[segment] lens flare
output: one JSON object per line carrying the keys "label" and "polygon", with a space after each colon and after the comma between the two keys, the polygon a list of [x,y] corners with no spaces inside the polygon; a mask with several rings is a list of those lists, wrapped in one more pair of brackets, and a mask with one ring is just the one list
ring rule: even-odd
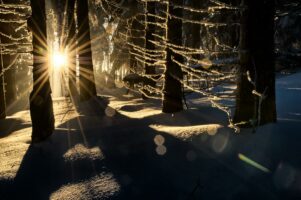
{"label": "lens flare", "polygon": [[240,153],[238,155],[239,159],[252,166],[262,171],[267,173],[272,172],[269,169],[256,162],[244,155]]}

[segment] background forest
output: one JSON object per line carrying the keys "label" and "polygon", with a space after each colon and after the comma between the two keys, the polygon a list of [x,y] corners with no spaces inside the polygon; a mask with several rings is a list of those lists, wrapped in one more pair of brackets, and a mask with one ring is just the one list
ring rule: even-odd
{"label": "background forest", "polygon": [[[135,90],[150,98],[163,98],[163,111],[172,112],[183,109],[183,103],[186,94],[192,91],[199,93],[212,99],[222,99],[214,87],[223,83],[232,84],[238,84],[238,90],[251,92],[261,85],[274,83],[260,83],[259,75],[255,75],[256,67],[251,66],[255,59],[243,60],[242,51],[252,48],[249,43],[258,42],[258,49],[268,45],[275,50],[276,71],[287,70],[294,70],[300,61],[300,40],[299,33],[300,3],[296,1],[279,1],[267,3],[267,7],[272,13],[262,13],[262,18],[273,17],[273,21],[263,21],[252,25],[251,21],[258,22],[256,18],[252,18],[252,13],[244,9],[250,4],[246,1],[172,1],[132,1],[89,1],[89,22],[93,60],[92,68],[95,76],[95,83],[98,90],[125,86]],[[31,12],[29,1],[3,1],[2,7],[1,34],[2,61],[1,73],[3,81],[2,92],[2,111],[5,107],[14,107],[6,110],[17,110],[25,104],[28,98],[31,81],[31,68],[27,68],[31,62],[31,41],[26,22]],[[49,52],[65,51],[68,37],[74,37],[79,34],[75,28],[78,24],[72,25],[72,3],[56,1],[46,1],[47,23],[47,42]],[[69,80],[58,80],[57,70],[53,69],[50,73],[50,80],[54,97],[67,95],[62,92],[62,83]],[[257,119],[255,110],[241,114],[237,113],[236,123],[243,123],[252,118]],[[242,77],[248,70],[250,77],[254,83],[256,77],[258,82],[256,86],[246,85],[237,78],[239,73]],[[214,100],[213,104],[229,112],[232,107]],[[272,55],[264,55],[264,59],[270,62],[272,73],[274,60]],[[80,66],[75,66],[73,78],[80,77]],[[276,27],[265,35],[266,28],[274,22]],[[251,98],[257,101],[253,94],[240,98],[238,93],[237,99],[246,99]],[[178,101],[175,106],[169,106],[168,96],[174,101]],[[265,10],[264,5],[257,4],[253,8]],[[124,79],[127,83],[130,78],[132,84],[123,84]],[[260,73],[256,71],[264,77],[273,75]],[[237,102],[237,111],[242,106]],[[258,93],[263,93],[265,89],[259,89]],[[267,71],[264,66],[258,68]],[[273,40],[274,44],[265,39]],[[73,64],[77,62],[74,56]],[[169,73],[174,77],[168,78]],[[243,32],[250,32],[249,36]],[[256,29],[258,34],[251,30]],[[13,103],[19,105],[9,106]],[[274,120],[270,117],[269,121]]]}

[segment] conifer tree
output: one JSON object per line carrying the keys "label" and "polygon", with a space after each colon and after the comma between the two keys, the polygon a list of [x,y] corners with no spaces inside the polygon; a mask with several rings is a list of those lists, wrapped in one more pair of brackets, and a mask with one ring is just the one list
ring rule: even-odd
{"label": "conifer tree", "polygon": [[[166,62],[165,79],[163,91],[163,107],[162,111],[165,113],[171,113],[178,112],[183,110],[183,106],[182,85],[181,80],[183,80],[183,74],[181,68],[178,64],[173,61],[173,58],[179,62],[183,62],[183,57],[172,50],[171,46],[167,45],[166,50]],[[181,9],[176,8],[172,5],[183,5],[183,0],[174,0],[169,2],[167,10],[168,10],[167,14],[169,15],[167,18],[167,42],[172,44],[182,46],[182,21],[172,16],[181,17],[183,13]]]}
{"label": "conifer tree", "polygon": [[242,12],[242,16],[240,42],[240,62],[241,66],[238,78],[238,84],[236,100],[236,109],[234,117],[234,122],[239,122],[243,121],[248,122],[254,122],[258,124],[263,124],[276,121],[275,87],[274,44],[274,27],[275,5],[274,0],[259,1],[249,0],[243,0],[241,6],[245,8]]}
{"label": "conifer tree", "polygon": [[83,101],[88,100],[96,95],[96,88],[95,84],[93,67],[92,56],[91,39],[90,35],[89,16],[89,8],[87,0],[77,0],[76,13],[77,17],[78,35],[77,39],[78,47],[79,62],[80,72],[80,99]]}
{"label": "conifer tree", "polygon": [[35,0],[31,0],[32,14],[28,22],[28,26],[31,31],[33,36],[32,40],[33,50],[33,89],[30,95],[30,111],[32,122],[32,142],[37,142],[41,141],[45,139],[53,133],[54,127],[54,119],[53,108],[49,78],[48,70],[47,53],[47,40],[46,21],[45,4],[44,0],[37,1]]}

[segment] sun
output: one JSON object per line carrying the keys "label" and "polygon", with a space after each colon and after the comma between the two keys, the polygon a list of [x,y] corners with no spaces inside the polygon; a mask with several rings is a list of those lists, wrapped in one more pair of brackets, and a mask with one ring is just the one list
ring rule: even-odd
{"label": "sun", "polygon": [[68,57],[66,53],[53,53],[52,58],[52,63],[53,67],[57,69],[61,69],[65,67],[66,67],[66,66],[68,63]]}

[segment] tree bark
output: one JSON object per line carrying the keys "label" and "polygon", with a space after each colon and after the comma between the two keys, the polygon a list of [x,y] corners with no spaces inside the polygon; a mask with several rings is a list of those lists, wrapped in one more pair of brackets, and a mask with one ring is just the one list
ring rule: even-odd
{"label": "tree bark", "polygon": [[64,3],[66,3],[67,13],[66,11],[67,36],[65,44],[67,46],[68,50],[69,59],[68,82],[70,95],[73,96],[77,95],[76,76],[76,38],[77,36],[76,31],[75,10],[75,0],[68,0]]}
{"label": "tree bark", "polygon": [[80,70],[80,84],[79,82],[80,90],[80,99],[83,101],[88,100],[97,95],[96,90],[93,67],[92,54],[91,43],[90,32],[89,19],[89,15],[88,0],[77,0],[77,10],[76,10],[78,26],[78,36],[77,40],[78,44],[79,64]]}
{"label": "tree bark", "polygon": [[45,139],[53,133],[54,127],[54,118],[52,101],[50,84],[49,79],[47,57],[47,40],[46,23],[45,2],[42,0],[38,1],[34,0],[31,0],[32,14],[28,22],[28,28],[32,31],[33,37],[32,43],[33,45],[33,89],[30,95],[30,111],[32,122],[32,142],[38,142]]}
{"label": "tree bark", "polygon": [[[146,5],[147,14],[146,17],[146,22],[151,22],[151,23],[146,23],[146,27],[145,44],[145,48],[148,50],[155,50],[156,48],[154,44],[150,41],[155,41],[155,37],[152,35],[155,33],[156,27],[154,24],[150,24],[153,23],[157,22],[156,21],[155,17],[151,16],[156,14],[155,11],[155,2],[147,2]],[[156,69],[154,65],[150,65],[146,63],[145,68],[145,74],[148,75],[155,75],[156,71]],[[152,80],[149,80],[149,83],[146,83],[152,87],[154,87],[156,86],[156,82]],[[148,15],[149,13],[150,15]]]}
{"label": "tree bark", "polygon": [[[183,80],[183,74],[180,66],[171,60],[174,59],[179,62],[183,62],[183,57],[179,54],[173,52],[169,45],[166,48],[166,62],[165,79],[163,91],[163,107],[162,112],[167,113],[171,113],[178,112],[183,110],[183,105],[182,98],[183,100],[182,89],[182,85],[181,80]],[[167,22],[167,42],[173,44],[182,46],[182,21],[178,19],[168,17]],[[167,13],[174,16],[182,17],[182,13],[181,9],[174,8],[173,6],[169,4]],[[183,0],[175,0],[171,2],[177,5],[183,5]]]}
{"label": "tree bark", "polygon": [[[188,46],[196,49],[200,49],[201,43],[201,25],[197,24],[185,24],[185,25],[187,29],[188,33],[186,33],[186,36],[189,43]],[[201,9],[206,2],[205,2],[198,0],[188,0],[187,2],[186,0],[186,5],[195,9]],[[200,13],[195,13],[187,11],[188,16],[186,17],[189,19],[199,21],[202,16],[202,14]],[[200,59],[202,55],[198,54],[194,54],[192,57],[195,59]]]}
{"label": "tree bark", "polygon": [[[233,119],[235,123],[244,122],[248,122],[256,117],[254,111],[256,109],[255,104],[256,99],[252,93],[254,86],[249,82],[247,72],[252,73],[251,77],[254,79],[254,74],[255,70],[253,69],[252,64],[250,57],[249,40],[250,35],[249,30],[248,24],[249,18],[249,8],[242,10],[241,14],[240,37],[240,56],[239,54],[240,62],[240,67],[238,73],[237,82],[236,105],[235,114]],[[247,5],[246,0],[242,0],[241,6],[246,7]]]}
{"label": "tree bark", "polygon": [[[6,105],[5,97],[4,80],[4,76],[2,75],[3,71],[3,61],[2,48],[1,46],[0,53],[0,119],[5,119],[6,117]],[[2,43],[1,39],[1,35],[0,38],[0,42]]]}
{"label": "tree bark", "polygon": [[[250,17],[256,19],[251,21],[251,26],[254,28],[251,28],[251,35],[253,35],[251,42],[250,41],[251,47],[251,53],[254,57],[254,63],[256,67],[256,72],[257,76],[256,81],[256,90],[260,93],[265,93],[266,98],[262,101],[261,108],[261,113],[255,113],[259,116],[260,120],[260,124],[264,124],[272,122],[276,122],[277,118],[276,110],[275,87],[275,64],[274,41],[274,34],[275,32],[274,27],[275,5],[275,0],[267,0],[262,2],[261,4],[256,1],[249,0],[250,2]],[[260,105],[256,105],[259,108]]]}
{"label": "tree bark", "polygon": [[[276,121],[275,85],[274,44],[274,15],[275,9],[274,0],[267,0],[262,2],[250,0],[244,0],[243,4],[248,10],[243,11],[241,28],[240,49],[241,50],[240,57],[241,66],[238,79],[238,84],[236,100],[236,108],[234,118],[234,122],[239,122],[243,121],[247,122],[254,121],[259,124],[263,124]],[[260,104],[259,97],[252,94],[253,89],[257,91],[257,92],[266,96]],[[253,85],[248,81],[247,72],[248,71],[254,84]]]}

